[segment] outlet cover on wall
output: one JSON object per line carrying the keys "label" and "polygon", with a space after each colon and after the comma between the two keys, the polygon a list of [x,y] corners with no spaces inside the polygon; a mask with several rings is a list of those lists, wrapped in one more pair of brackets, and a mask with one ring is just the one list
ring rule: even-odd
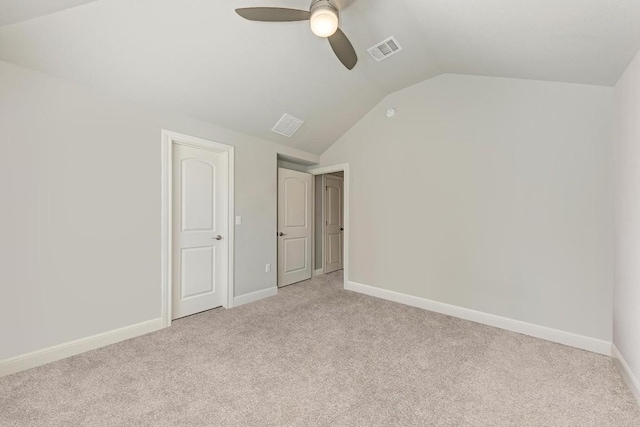
{"label": "outlet cover on wall", "polygon": [[271,264],[266,264],[265,268],[265,272],[271,272]]}

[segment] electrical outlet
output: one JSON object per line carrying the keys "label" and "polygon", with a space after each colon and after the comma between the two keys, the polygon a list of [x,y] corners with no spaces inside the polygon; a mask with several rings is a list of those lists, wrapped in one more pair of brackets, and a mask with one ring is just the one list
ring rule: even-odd
{"label": "electrical outlet", "polygon": [[240,226],[242,221],[241,216],[236,216],[235,219],[235,224]]}
{"label": "electrical outlet", "polygon": [[265,272],[271,272],[271,264],[266,264],[265,268]]}

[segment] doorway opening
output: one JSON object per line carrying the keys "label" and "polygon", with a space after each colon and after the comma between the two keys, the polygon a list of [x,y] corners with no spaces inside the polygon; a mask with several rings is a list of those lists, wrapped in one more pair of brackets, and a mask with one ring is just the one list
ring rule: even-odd
{"label": "doorway opening", "polygon": [[318,275],[343,270],[344,285],[348,284],[349,250],[349,164],[344,164],[322,167],[315,167],[278,161],[278,214],[277,232],[278,262],[278,287],[284,286],[306,280]]}
{"label": "doorway opening", "polygon": [[345,288],[348,282],[349,260],[349,238],[350,232],[349,213],[350,197],[349,199],[350,183],[349,164],[337,164],[337,165],[315,168],[311,167],[306,170],[314,176],[315,200],[314,217],[314,275],[319,275],[343,269],[343,279]]}
{"label": "doorway opening", "polygon": [[315,175],[315,231],[315,264],[314,276],[343,270],[344,243],[344,171]]}

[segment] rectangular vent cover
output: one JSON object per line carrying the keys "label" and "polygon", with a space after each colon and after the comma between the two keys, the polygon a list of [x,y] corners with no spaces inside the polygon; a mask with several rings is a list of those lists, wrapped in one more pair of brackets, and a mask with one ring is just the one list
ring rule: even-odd
{"label": "rectangular vent cover", "polygon": [[385,59],[403,50],[395,38],[392,36],[380,43],[368,49],[368,52],[378,61]]}
{"label": "rectangular vent cover", "polygon": [[287,137],[291,137],[302,125],[304,121],[285,113],[272,129],[273,132],[283,135]]}

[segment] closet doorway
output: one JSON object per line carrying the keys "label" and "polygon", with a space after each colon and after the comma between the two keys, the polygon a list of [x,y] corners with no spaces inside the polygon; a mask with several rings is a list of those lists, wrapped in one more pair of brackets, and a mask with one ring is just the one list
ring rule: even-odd
{"label": "closet doorway", "polygon": [[344,171],[315,176],[317,189],[316,194],[316,248],[315,255],[316,275],[334,272],[343,269],[344,257]]}

